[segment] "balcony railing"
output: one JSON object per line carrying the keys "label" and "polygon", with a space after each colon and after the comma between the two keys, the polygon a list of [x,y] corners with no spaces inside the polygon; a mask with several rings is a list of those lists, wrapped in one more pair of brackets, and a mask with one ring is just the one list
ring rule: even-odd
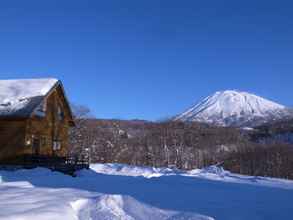
{"label": "balcony railing", "polygon": [[77,171],[83,169],[88,169],[89,167],[89,161],[85,159],[82,159],[74,157],[60,157],[54,156],[34,155],[24,155],[22,164],[21,165],[25,168],[29,168],[44,167],[55,171],[59,171],[67,174],[74,175],[75,171]]}

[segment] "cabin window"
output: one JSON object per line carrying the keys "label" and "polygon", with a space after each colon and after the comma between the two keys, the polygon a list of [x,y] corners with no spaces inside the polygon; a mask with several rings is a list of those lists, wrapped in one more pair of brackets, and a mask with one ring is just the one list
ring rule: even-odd
{"label": "cabin window", "polygon": [[47,137],[46,136],[42,136],[40,142],[41,140],[41,146],[47,146],[48,145],[47,141]]}
{"label": "cabin window", "polygon": [[61,149],[61,142],[57,140],[56,139],[53,143],[53,150],[56,151]]}
{"label": "cabin window", "polygon": [[64,120],[64,112],[63,112],[61,107],[59,105],[58,108],[58,117],[59,121],[60,121]]}

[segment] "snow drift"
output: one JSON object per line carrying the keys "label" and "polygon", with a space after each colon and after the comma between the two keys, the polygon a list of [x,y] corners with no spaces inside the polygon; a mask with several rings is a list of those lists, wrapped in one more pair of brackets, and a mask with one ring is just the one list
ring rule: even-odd
{"label": "snow drift", "polygon": [[90,170],[81,170],[75,178],[56,172],[52,172],[46,169],[40,168],[29,170],[7,171],[0,171],[0,220],[53,220],[57,219],[68,220],[146,220],[152,219],[161,220],[215,220],[263,220],[292,219],[293,181],[261,177],[245,176],[231,173],[215,166],[187,171],[174,170],[166,168],[141,167],[118,164],[93,164]]}

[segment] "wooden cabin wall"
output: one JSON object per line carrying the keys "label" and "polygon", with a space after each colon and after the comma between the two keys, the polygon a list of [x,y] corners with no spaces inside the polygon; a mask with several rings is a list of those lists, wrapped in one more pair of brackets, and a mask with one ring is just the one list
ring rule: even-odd
{"label": "wooden cabin wall", "polygon": [[[59,84],[46,98],[46,111],[44,115],[35,114],[31,117],[26,119],[0,119],[0,163],[14,162],[21,161],[21,156],[25,154],[34,154],[35,152],[33,148],[33,138],[37,138],[40,142],[39,155],[53,156],[67,156],[69,145],[69,131],[72,121],[70,110],[64,96],[62,89]],[[60,141],[61,148],[57,150],[53,150],[53,141]],[[58,116],[58,105],[63,113],[64,116],[62,120]]]}
{"label": "wooden cabin wall", "polygon": [[[40,155],[44,155],[51,156],[53,155],[58,156],[66,156],[68,151],[68,147],[69,141],[68,142],[69,135],[68,133],[70,128],[69,124],[70,116],[65,104],[65,100],[63,96],[62,90],[58,87],[46,98],[47,105],[46,106],[46,113],[45,117],[42,117],[35,115],[28,121],[26,129],[26,137],[27,139],[32,137],[32,134],[36,138],[40,138]],[[59,140],[61,144],[61,150],[53,150],[53,140]],[[64,120],[59,120],[58,115],[58,104],[64,113]]]}
{"label": "wooden cabin wall", "polygon": [[26,121],[24,120],[0,120],[0,162],[7,161],[8,161],[28,151],[30,151],[30,148],[27,148],[24,143],[25,143],[25,135]]}

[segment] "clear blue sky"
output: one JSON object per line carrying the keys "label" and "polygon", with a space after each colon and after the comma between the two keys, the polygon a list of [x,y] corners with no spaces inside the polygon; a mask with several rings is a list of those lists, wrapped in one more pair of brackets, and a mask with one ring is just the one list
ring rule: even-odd
{"label": "clear blue sky", "polygon": [[9,0],[0,2],[0,79],[17,78],[56,77],[62,80],[66,88],[68,95],[73,102],[88,105],[98,118],[119,118],[126,119],[135,118],[155,120],[179,113],[204,97],[218,90],[231,89],[246,90],[293,107],[293,1],[248,0],[244,1],[222,0],[197,1],[193,0],[176,1],[172,0],[108,0],[104,1],[92,0],[67,1],[63,0],[18,0]]}

